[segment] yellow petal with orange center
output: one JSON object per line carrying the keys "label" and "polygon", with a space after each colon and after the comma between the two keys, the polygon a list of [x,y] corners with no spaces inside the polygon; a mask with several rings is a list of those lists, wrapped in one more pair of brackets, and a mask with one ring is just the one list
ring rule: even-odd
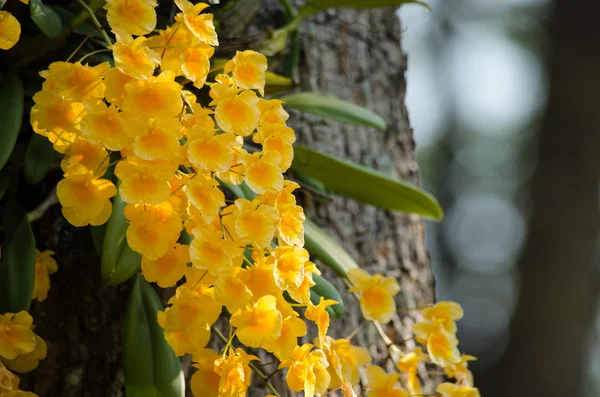
{"label": "yellow petal with orange center", "polygon": [[283,320],[280,337],[273,341],[269,342],[264,342],[262,346],[267,350],[273,353],[280,360],[284,360],[288,358],[297,345],[299,337],[306,335],[307,331],[306,324],[302,319],[295,317],[288,317]]}
{"label": "yellow petal with orange center", "polygon": [[160,65],[160,57],[157,52],[145,46],[147,38],[143,37],[138,37],[132,40],[131,36],[126,36],[125,39],[119,40],[109,48],[112,49],[116,67],[122,72],[135,78],[140,79],[146,79],[153,75],[155,68]]}
{"label": "yellow petal with orange center", "polygon": [[83,136],[91,142],[99,144],[110,150],[121,150],[132,143],[132,139],[126,132],[126,125],[116,107],[112,106],[108,107],[102,102],[88,107],[88,111],[81,121],[81,132]]}
{"label": "yellow petal with orange center", "polygon": [[243,282],[245,270],[239,267],[230,267],[220,272],[214,285],[215,291],[215,298],[218,302],[222,302],[230,313],[234,313],[239,309],[245,306],[252,298],[252,293]]}
{"label": "yellow petal with orange center", "polygon": [[255,192],[259,194],[263,194],[266,192],[275,192],[281,190],[283,186],[283,177],[281,169],[279,165],[282,157],[275,151],[265,153],[261,158],[259,153],[253,153],[250,158],[250,160],[245,160],[246,171],[245,180],[249,187]]}
{"label": "yellow petal with orange center", "polygon": [[35,349],[36,341],[35,335],[31,329],[33,321],[32,317],[25,310],[15,314],[11,313],[0,315],[0,356],[9,360],[15,359],[17,356],[30,353]]}
{"label": "yellow petal with orange center", "polygon": [[243,52],[238,51],[232,60],[227,63],[224,69],[224,73],[232,73],[234,81],[238,87],[246,89],[257,89],[264,96],[265,77],[265,73],[267,69],[267,60],[264,55],[252,50],[241,51]]}
{"label": "yellow petal with orange center", "polygon": [[61,168],[66,174],[72,166],[81,165],[92,172],[97,176],[103,176],[110,161],[107,150],[106,152],[103,146],[89,142],[83,139],[77,139],[68,149],[65,156],[61,162]]}
{"label": "yellow petal with orange center", "polygon": [[[73,220],[77,223],[83,222],[86,224],[90,223],[97,224],[105,222],[112,208],[109,199],[116,194],[116,189],[114,185],[111,181],[104,179],[97,179],[92,172],[78,174],[66,174],[64,179],[59,182],[57,186],[57,195],[60,202],[63,206],[63,213],[71,223],[70,215],[74,215]],[[85,226],[83,225],[72,223],[76,226]]]}
{"label": "yellow petal with orange center", "polygon": [[240,310],[233,314],[230,320],[231,325],[237,328],[236,334],[240,342],[249,347],[261,347],[263,343],[273,341],[281,336],[282,321],[282,317],[276,306],[276,296],[268,295],[261,298],[252,305]]}
{"label": "yellow petal with orange center", "polygon": [[141,268],[143,276],[150,282],[156,282],[162,288],[172,287],[182,278],[189,262],[189,247],[177,244],[167,250],[166,254],[155,260],[151,260],[146,257],[142,258]]}
{"label": "yellow petal with orange center", "polygon": [[206,81],[210,68],[210,63],[209,58],[214,54],[214,48],[207,46],[205,47],[192,47],[187,49],[180,55],[181,69],[184,76],[191,80],[196,88],[202,88],[202,87]]}
{"label": "yellow petal with orange center", "polygon": [[304,227],[303,223],[305,219],[303,208],[299,206],[294,206],[282,214],[279,222],[278,229],[280,238],[287,244],[301,247],[304,246]]}
{"label": "yellow petal with orange center", "polygon": [[218,216],[220,208],[225,207],[225,197],[222,191],[218,188],[219,184],[216,180],[210,178],[206,179],[201,176],[197,176],[190,180],[184,189],[187,196],[190,201],[200,212],[206,222],[209,223]]}
{"label": "yellow petal with orange center", "polygon": [[236,232],[243,244],[251,244],[258,248],[265,248],[269,246],[275,234],[278,217],[274,208],[266,205],[261,205],[256,208],[251,208],[239,212],[236,218],[235,223]]}
{"label": "yellow petal with orange center", "polygon": [[274,273],[275,280],[278,286],[283,290],[290,288],[296,288],[300,286],[304,278],[304,264],[308,261],[309,257],[308,252],[302,248],[296,247],[278,247],[275,252]]}
{"label": "yellow petal with orange center", "polygon": [[142,117],[161,119],[167,119],[176,117],[182,110],[183,102],[181,98],[181,86],[174,81],[174,74],[167,71],[156,77],[151,77],[147,80],[130,81],[125,87],[127,95],[123,103],[123,111],[134,113]]}
{"label": "yellow petal with orange center", "polygon": [[198,361],[192,366],[198,370],[193,373],[190,382],[190,387],[194,396],[195,397],[218,397],[218,387],[220,380],[220,376],[214,371],[214,361],[220,357],[218,353],[210,349],[205,348],[198,351],[199,352],[194,352],[193,361]]}
{"label": "yellow petal with orange center", "polygon": [[35,335],[36,342],[34,350],[32,352],[22,355],[17,356],[14,360],[5,360],[5,365],[10,369],[15,372],[24,373],[32,371],[38,367],[39,361],[45,359],[47,355],[47,347],[46,343],[42,338],[37,335]]}
{"label": "yellow petal with orange center", "polygon": [[198,170],[217,172],[224,172],[230,169],[234,156],[231,149],[236,143],[236,139],[233,134],[226,133],[202,139],[197,139],[190,142],[187,147],[187,153],[190,163]]}
{"label": "yellow petal with orange center", "polygon": [[215,119],[220,128],[224,131],[243,136],[248,136],[255,130],[260,118],[260,112],[256,104],[258,99],[252,91],[245,91],[236,96],[225,99],[219,102],[215,110]]}
{"label": "yellow petal with orange center", "polygon": [[213,21],[213,14],[197,14],[202,10],[200,9],[198,13],[192,12],[188,14],[184,14],[183,20],[186,26],[193,35],[200,41],[213,46],[219,46],[218,39]]}
{"label": "yellow petal with orange center", "polygon": [[156,0],[107,0],[107,4],[103,7],[107,10],[107,20],[113,31],[121,31],[131,35],[137,35],[139,36],[149,34],[155,28],[157,20],[156,12],[154,9],[157,5]]}
{"label": "yellow petal with orange center", "polygon": [[105,91],[105,97],[107,101],[116,106],[122,106],[122,104],[127,95],[126,84],[135,79],[116,68],[112,68],[105,74],[104,83],[106,88]]}
{"label": "yellow petal with orange center", "polygon": [[231,256],[232,250],[235,247],[231,241],[223,239],[219,231],[194,230],[195,237],[190,246],[190,255],[193,266],[202,269],[208,270],[210,273],[215,275],[232,265],[233,261]]}
{"label": "yellow petal with orange center", "polygon": [[161,159],[169,161],[175,161],[180,162],[182,154],[182,149],[178,138],[178,134],[181,129],[181,125],[174,119],[172,120],[156,120],[150,123],[149,127],[141,134],[135,137],[132,149],[136,156],[144,160],[154,160]]}
{"label": "yellow petal with orange center", "polygon": [[85,114],[85,108],[81,103],[70,101],[50,92],[40,91],[34,95],[33,99],[35,103],[31,110],[31,120],[34,131],[39,134],[47,136],[50,142],[54,144],[56,149],[63,153],[79,134],[79,123],[81,119]]}

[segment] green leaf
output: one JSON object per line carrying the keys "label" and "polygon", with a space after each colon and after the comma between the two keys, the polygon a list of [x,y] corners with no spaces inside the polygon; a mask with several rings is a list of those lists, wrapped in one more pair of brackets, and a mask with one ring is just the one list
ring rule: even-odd
{"label": "green leaf", "polygon": [[33,185],[42,181],[52,167],[53,163],[57,157],[57,153],[54,149],[52,143],[47,138],[37,134],[34,134],[31,138],[25,154],[24,167],[25,180],[26,180],[28,184]]}
{"label": "green leaf", "polygon": [[2,169],[8,160],[13,149],[20,131],[23,117],[24,105],[24,97],[23,86],[20,79],[15,74],[5,74],[0,77],[0,169]]}
{"label": "green leaf", "polygon": [[106,223],[98,226],[91,226],[90,224],[90,229],[94,246],[100,258],[102,258],[103,254],[103,249],[104,239],[106,231]]}
{"label": "green leaf", "polygon": [[257,194],[253,191],[250,188],[246,183],[247,182],[243,182],[239,185],[244,194],[245,195],[239,198],[245,198],[249,200],[253,200],[256,196]]}
{"label": "green leaf", "polygon": [[268,57],[273,57],[278,54],[283,52],[287,47],[288,38],[297,27],[297,24],[302,20],[296,18],[291,22],[287,25],[282,28],[275,30],[270,36],[262,45],[259,50],[263,54]]}
{"label": "green leaf", "polygon": [[265,95],[269,96],[270,95],[272,96],[284,91],[287,91],[294,87],[294,83],[291,78],[280,75],[267,71],[265,77],[266,78],[265,85]]}
{"label": "green leaf", "polygon": [[128,397],[185,397],[185,383],[179,360],[175,355],[164,336],[164,331],[157,321],[157,313],[164,309],[154,289],[138,274],[132,289],[126,313],[123,359],[126,395]]}
{"label": "green leaf", "polygon": [[2,255],[0,267],[0,314],[7,312],[16,313],[23,310],[28,310],[32,295],[34,283],[35,255],[35,239],[24,209],[13,197],[7,203],[2,212],[2,224],[4,228],[5,241],[2,245]]}
{"label": "green leaf", "polygon": [[183,245],[190,245],[193,240],[193,236],[187,233],[186,229],[184,228],[181,232],[179,237],[178,242]]}
{"label": "green leaf", "polygon": [[272,72],[267,71],[265,75],[265,83],[266,87],[271,87],[288,88],[292,87],[293,83],[291,78],[279,75]]}
{"label": "green leaf", "polygon": [[411,3],[416,4],[420,4],[430,10],[429,6],[425,2],[417,0],[338,0],[310,0],[299,9],[296,19],[300,21],[310,16],[317,14],[330,8],[349,8],[362,9],[388,7],[397,7],[402,5]]}
{"label": "green leaf", "polygon": [[125,206],[128,204],[122,200],[118,190],[121,183],[117,183],[117,194],[113,199],[112,203],[113,207],[112,213],[106,225],[106,229],[103,244],[101,265],[102,269],[102,276],[104,281],[111,285],[117,285],[127,280],[139,270],[141,263],[141,255],[130,248],[127,242],[126,235],[126,231],[128,227],[128,222],[123,213]]}
{"label": "green leaf", "polygon": [[434,220],[441,220],[443,216],[443,211],[434,197],[413,184],[392,178],[372,169],[334,157],[323,154],[301,145],[294,145],[295,154],[292,169],[307,176],[313,177],[321,181],[329,189],[361,202],[369,204],[385,209],[420,215],[420,216]]}
{"label": "green leaf", "polygon": [[365,108],[343,100],[338,98],[310,92],[304,92],[290,95],[280,98],[286,106],[294,108],[298,110],[334,120],[342,123],[356,125],[373,127],[382,130],[387,130],[387,123],[381,116]]}
{"label": "green leaf", "polygon": [[245,198],[245,196],[244,192],[240,186],[238,185],[228,183],[223,181],[219,179],[219,181],[218,179],[220,185],[226,188],[233,193],[236,197],[241,198]]}
{"label": "green leaf", "polygon": [[342,278],[346,278],[348,270],[359,267],[352,257],[335,241],[323,230],[311,220],[307,218],[304,223],[305,239],[305,244],[304,248],[313,256],[317,258],[325,265],[332,269]]}
{"label": "green leaf", "polygon": [[10,182],[10,173],[7,169],[3,169],[1,170],[0,171],[0,201],[4,196],[5,194],[8,189]]}
{"label": "green leaf", "polygon": [[56,38],[62,33],[62,21],[56,12],[50,7],[46,5],[40,0],[30,0],[29,4],[30,8],[30,17],[43,33],[49,38]]}
{"label": "green leaf", "polygon": [[313,280],[316,284],[311,289],[311,302],[316,305],[320,302],[320,297],[327,299],[333,299],[339,303],[326,308],[335,318],[340,318],[343,316],[344,308],[342,297],[340,293],[335,286],[334,286],[327,280],[317,274],[312,274]]}

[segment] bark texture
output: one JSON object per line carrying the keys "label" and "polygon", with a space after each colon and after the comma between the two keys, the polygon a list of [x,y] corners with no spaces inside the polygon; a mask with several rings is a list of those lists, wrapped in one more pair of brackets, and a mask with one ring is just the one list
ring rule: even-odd
{"label": "bark texture", "polygon": [[124,396],[121,355],[125,310],[132,283],[128,281],[116,287],[103,284],[100,271],[100,261],[93,244],[89,228],[75,228],[64,219],[59,207],[55,206],[38,221],[36,238],[38,248],[54,250],[60,271],[51,277],[51,286],[47,300],[41,303],[33,302],[30,311],[34,319],[35,330],[48,344],[48,357],[40,363],[38,369],[22,377],[22,389],[32,391],[42,397],[89,397]]}
{"label": "bark texture", "polygon": [[[366,107],[380,114],[388,121],[390,128],[385,133],[371,128],[349,126],[304,114],[294,114],[292,123],[302,142],[323,152],[345,158],[372,167],[392,176],[419,183],[418,168],[414,160],[414,142],[404,101],[406,60],[400,46],[400,23],[393,9],[362,12],[339,10],[320,15],[305,24],[302,29],[303,49],[299,77],[302,91],[314,91],[348,100]],[[330,203],[322,204],[314,200],[305,202],[307,214],[312,217],[344,246],[360,266],[371,272],[379,272],[397,278],[402,288],[398,301],[398,307],[414,307],[433,302],[433,281],[429,258],[424,245],[424,223],[417,217],[385,211],[332,194]],[[346,312],[344,317],[333,325],[333,333],[340,338],[362,323],[360,311],[353,297],[345,293]],[[391,337],[397,341],[410,338],[411,317],[396,318],[387,330]],[[370,327],[366,330],[368,341],[373,341],[375,330]],[[338,289],[345,290],[343,283],[337,283]]]}
{"label": "bark texture", "polygon": [[[293,113],[290,123],[299,136],[300,141],[326,153],[337,155],[375,168],[392,176],[419,183],[418,168],[414,160],[414,142],[404,101],[406,60],[400,46],[401,26],[393,8],[373,11],[331,11],[304,22],[301,27],[302,49],[297,78],[303,91],[314,91],[339,97],[364,106],[380,114],[389,122],[390,128],[386,133],[369,128],[348,126],[308,115]],[[48,302],[35,305],[33,314],[40,334],[48,340],[49,356],[34,373],[25,377],[24,387],[39,393],[40,397],[61,396],[123,396],[120,365],[122,322],[130,282],[116,288],[101,285],[99,265],[88,231],[69,226],[56,209],[44,217],[40,235],[43,245],[56,251],[60,270],[53,278]],[[398,299],[398,307],[414,307],[432,302],[434,298],[433,279],[424,241],[424,224],[419,218],[381,210],[335,195],[326,203],[319,202],[308,189],[301,198],[307,213],[347,249],[360,265],[370,272],[380,272],[398,279],[402,289]],[[234,42],[241,37],[250,44],[266,26],[281,27],[283,15],[277,1],[265,1],[261,9],[246,8],[246,13],[234,12],[246,2],[241,0],[238,6],[228,10],[233,19],[242,17],[247,22],[249,10],[257,12],[254,22],[242,34],[237,23],[224,19],[222,36]],[[346,311],[343,319],[332,321],[331,334],[343,338],[363,322],[358,305],[352,297],[344,293]],[[371,346],[375,357],[385,360],[386,352],[374,330],[370,325],[361,331],[353,342]],[[409,330],[414,319],[407,315],[395,318],[386,331],[397,343],[411,337]],[[281,391],[283,379],[274,377],[275,386]],[[336,277],[321,266],[327,278],[331,280]],[[335,281],[340,291],[345,291],[344,284]],[[256,395],[265,395],[257,386]]]}

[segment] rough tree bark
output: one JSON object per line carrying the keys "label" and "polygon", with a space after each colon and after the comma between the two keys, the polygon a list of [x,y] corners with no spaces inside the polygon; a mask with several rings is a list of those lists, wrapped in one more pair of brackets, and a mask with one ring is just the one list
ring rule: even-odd
{"label": "rough tree bark", "polygon": [[[414,161],[414,142],[404,101],[406,60],[400,46],[401,26],[393,9],[372,11],[332,11],[304,22],[301,28],[302,54],[298,72],[298,80],[303,90],[333,95],[362,105],[382,115],[391,125],[386,133],[367,128],[347,126],[302,114],[292,114],[291,122],[301,141],[324,152],[344,157],[418,184],[418,168]],[[40,397],[61,396],[122,396],[122,372],[120,368],[122,322],[130,283],[115,288],[101,285],[99,265],[88,230],[72,228],[63,218],[56,207],[44,216],[40,223],[38,239],[41,247],[56,250],[60,271],[53,278],[48,301],[32,306],[38,332],[48,341],[49,356],[33,374],[24,377],[24,387],[38,393]],[[307,213],[337,239],[364,268],[372,272],[380,272],[396,277],[403,288],[398,300],[399,307],[414,307],[432,302],[434,295],[430,261],[424,245],[424,224],[419,218],[380,210],[334,195],[327,204],[320,204],[307,193],[302,198]],[[358,306],[351,296],[344,294],[347,309],[344,318],[333,323],[332,334],[338,337],[346,336],[362,322]],[[399,341],[410,338],[409,328],[414,319],[407,315],[397,319],[386,330],[393,340]],[[275,1],[266,1],[258,19],[277,25],[282,18],[281,10]],[[366,327],[356,339],[364,345],[378,340],[373,327]],[[238,23],[226,25],[226,20],[222,26],[230,29],[222,34],[233,37],[241,34]],[[386,357],[380,344],[371,351],[377,357]],[[257,32],[257,28],[250,26],[245,33]],[[339,289],[344,292],[344,284],[337,282]],[[247,7],[244,13],[236,13],[248,18]],[[336,277],[325,271],[330,280]]]}
{"label": "rough tree bark", "polygon": [[[364,106],[380,114],[388,121],[390,128],[385,133],[369,128],[349,126],[303,114],[294,114],[292,123],[302,142],[323,152],[343,157],[415,183],[419,182],[418,168],[414,160],[414,142],[404,101],[406,60],[400,45],[401,31],[400,21],[392,8],[365,12],[338,10],[317,16],[302,27],[303,50],[299,79],[303,91],[314,91],[342,98]],[[312,217],[344,246],[360,266],[371,272],[380,272],[397,278],[402,288],[397,307],[415,307],[431,303],[434,297],[433,282],[429,257],[425,247],[423,222],[417,217],[384,211],[332,194],[330,203],[323,205],[313,200],[306,203],[307,214]],[[343,337],[363,322],[357,302],[349,294],[343,293],[347,308],[344,317],[332,325],[332,335]],[[409,339],[413,319],[409,316],[394,319],[386,331],[394,341]],[[369,326],[363,332],[362,343],[370,343],[378,340],[375,329]],[[387,356],[385,346],[379,343],[372,353],[379,358]],[[340,291],[346,291],[342,282],[336,282]],[[328,279],[336,279],[329,272]]]}

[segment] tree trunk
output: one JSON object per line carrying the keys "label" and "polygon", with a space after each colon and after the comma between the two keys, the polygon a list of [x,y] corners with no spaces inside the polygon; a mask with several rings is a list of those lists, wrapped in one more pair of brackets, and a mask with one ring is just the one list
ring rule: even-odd
{"label": "tree trunk", "polygon": [[[418,183],[418,168],[414,161],[414,143],[404,102],[406,59],[400,48],[400,23],[393,9],[372,11],[331,11],[303,23],[301,27],[302,51],[297,77],[303,91],[314,91],[339,97],[367,107],[383,116],[389,122],[390,130],[383,132],[369,128],[348,126],[303,114],[293,113],[289,124],[296,130],[300,141],[329,154],[341,156],[377,169],[390,175]],[[24,377],[23,388],[39,393],[40,397],[59,396],[122,396],[121,343],[124,311],[131,282],[116,287],[103,286],[101,282],[99,264],[88,230],[72,228],[63,218],[56,207],[40,220],[38,246],[56,251],[60,270],[53,277],[48,301],[32,305],[37,333],[48,341],[49,355],[36,371]],[[430,261],[424,245],[424,224],[419,218],[380,210],[333,194],[328,204],[320,204],[305,189],[303,200],[308,215],[314,219],[348,250],[360,265],[371,272],[379,272],[398,278],[402,291],[398,299],[398,307],[412,307],[432,303],[434,295]],[[359,307],[352,297],[344,293],[346,308],[344,319],[332,321],[331,334],[343,338],[362,323]],[[283,14],[276,1],[266,1],[258,16],[246,31],[248,37],[266,22],[279,27]],[[394,341],[399,341],[410,338],[410,326],[414,320],[408,315],[396,319],[386,331]],[[374,329],[366,326],[354,342],[368,344],[378,340]],[[223,22],[223,37],[241,36],[238,24]],[[371,350],[375,357],[385,358],[384,346],[380,343]],[[284,389],[281,378],[276,381],[279,391]],[[341,292],[346,290],[342,282],[335,282]],[[328,279],[336,279],[332,272],[324,271]],[[234,10],[239,11],[245,2],[241,0]],[[238,12],[236,18],[249,15]]]}
{"label": "tree trunk", "polygon": [[[414,160],[414,142],[404,101],[406,60],[400,45],[401,27],[399,19],[392,8],[372,11],[335,10],[318,16],[302,25],[303,54],[299,71],[300,84],[303,91],[314,91],[348,100],[376,112],[385,118],[389,124],[389,131],[383,132],[370,128],[349,126],[305,114],[295,113],[292,124],[302,142],[325,153],[343,157],[379,170],[391,176],[418,183],[419,179],[418,167]],[[361,267],[372,273],[377,272],[397,278],[402,289],[397,302],[398,307],[415,307],[431,303],[434,298],[433,278],[428,254],[425,248],[425,226],[419,217],[385,211],[333,194],[329,203],[321,204],[314,200],[307,200],[305,206],[308,215],[313,218],[348,251]],[[357,302],[351,295],[344,292],[345,316],[332,325],[332,336],[344,337],[363,322]],[[405,316],[393,320],[386,331],[396,342],[411,338],[412,317]],[[377,340],[375,329],[369,326],[363,333],[367,336],[360,342],[369,343]],[[386,357],[385,345],[379,343],[376,357]],[[336,285],[340,291],[346,291],[343,283],[338,281]],[[330,272],[325,272],[329,280],[337,278]]]}

